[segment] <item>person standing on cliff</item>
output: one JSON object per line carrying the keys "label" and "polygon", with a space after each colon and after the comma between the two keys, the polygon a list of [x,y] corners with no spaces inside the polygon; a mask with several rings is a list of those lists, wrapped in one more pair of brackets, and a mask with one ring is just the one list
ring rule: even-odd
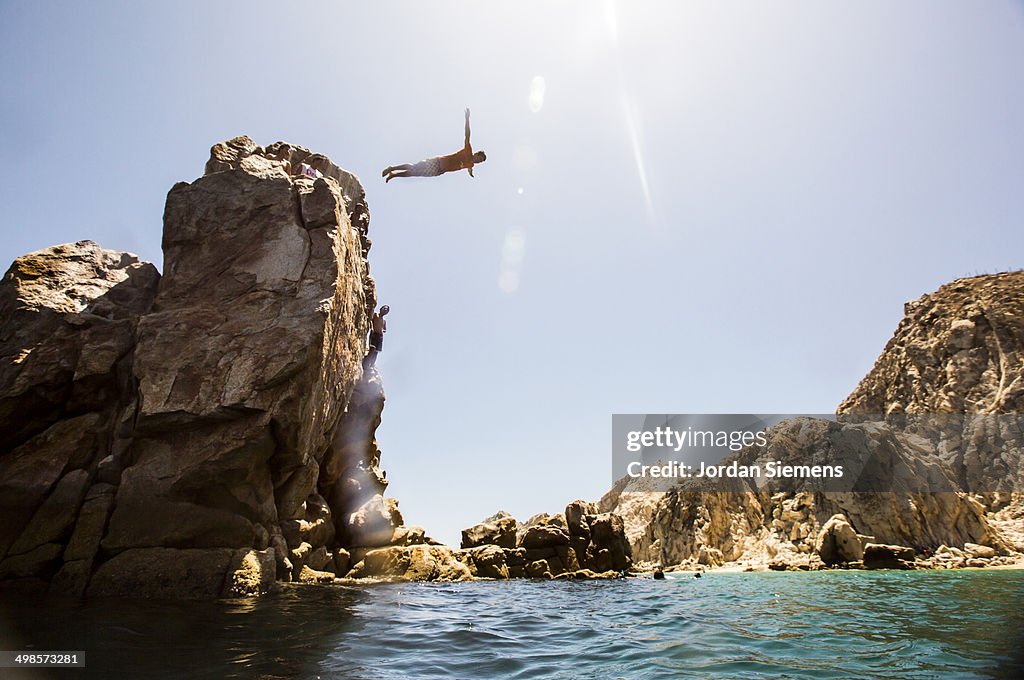
{"label": "person standing on cliff", "polygon": [[438,176],[445,173],[466,169],[472,178],[474,165],[486,161],[486,154],[482,151],[473,151],[470,142],[470,111],[468,107],[465,111],[465,141],[463,149],[457,152],[443,156],[437,156],[411,164],[403,164],[387,167],[382,174],[387,182],[396,177],[429,177]]}
{"label": "person standing on cliff", "polygon": [[384,317],[390,312],[389,306],[384,305],[371,316],[371,329],[369,335],[369,364],[374,365],[378,354],[382,349],[384,334],[388,328]]}

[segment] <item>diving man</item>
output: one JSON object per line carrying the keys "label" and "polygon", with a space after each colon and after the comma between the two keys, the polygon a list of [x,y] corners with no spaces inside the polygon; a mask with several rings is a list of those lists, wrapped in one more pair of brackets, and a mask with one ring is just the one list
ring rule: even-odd
{"label": "diving man", "polygon": [[438,176],[445,173],[466,169],[472,178],[474,165],[486,161],[486,154],[482,151],[473,151],[470,142],[470,111],[468,107],[465,111],[465,143],[463,149],[457,152],[443,156],[436,156],[411,164],[403,164],[387,167],[382,174],[387,182],[396,177],[429,177]]}

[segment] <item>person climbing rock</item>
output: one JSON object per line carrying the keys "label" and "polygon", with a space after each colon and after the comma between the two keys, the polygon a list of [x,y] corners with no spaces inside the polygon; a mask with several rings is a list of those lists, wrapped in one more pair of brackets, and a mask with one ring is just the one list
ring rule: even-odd
{"label": "person climbing rock", "polygon": [[438,176],[445,173],[466,169],[472,178],[474,165],[486,161],[486,154],[482,151],[473,151],[470,141],[470,111],[467,107],[465,111],[465,143],[463,149],[457,152],[443,156],[436,156],[411,164],[402,164],[391,166],[385,169],[382,174],[387,182],[396,177],[429,177]]}
{"label": "person climbing rock", "polygon": [[385,317],[390,311],[389,306],[383,305],[371,317],[371,329],[369,335],[369,352],[368,357],[370,365],[373,365],[379,352],[382,351],[383,337],[387,329]]}

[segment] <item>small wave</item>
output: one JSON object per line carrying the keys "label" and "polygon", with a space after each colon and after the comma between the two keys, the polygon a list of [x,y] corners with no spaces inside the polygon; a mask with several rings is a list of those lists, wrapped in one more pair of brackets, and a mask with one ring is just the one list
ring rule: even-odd
{"label": "small wave", "polygon": [[88,677],[117,677],[130,668],[134,677],[197,678],[561,678],[762,677],[861,678],[1014,675],[1024,622],[1024,571],[954,573],[831,572],[827,573],[709,574],[703,579],[561,583],[521,581],[291,588],[259,600],[204,603],[91,602],[41,616],[39,602],[4,601],[0,607],[5,624],[37,648],[85,649]]}

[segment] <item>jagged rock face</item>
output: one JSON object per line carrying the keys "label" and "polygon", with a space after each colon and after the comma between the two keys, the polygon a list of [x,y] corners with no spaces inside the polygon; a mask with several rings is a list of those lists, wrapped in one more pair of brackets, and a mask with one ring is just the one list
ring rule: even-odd
{"label": "jagged rock face", "polygon": [[415,545],[411,546],[394,546],[377,548],[366,552],[362,559],[357,563],[349,575],[354,578],[378,578],[401,581],[449,581],[466,580],[472,577],[469,568],[453,554],[452,550],[446,546],[430,545]]}
{"label": "jagged rock face", "polygon": [[[234,140],[227,144],[239,152],[229,159],[215,146],[207,175],[190,184],[180,183],[169,192],[164,218],[165,271],[153,311],[140,321],[134,368],[139,380],[140,404],[131,466],[124,473],[103,548],[112,551],[150,547],[274,547],[285,572],[281,523],[320,522],[326,509],[315,484],[352,392],[360,381],[368,318],[375,302],[359,229],[351,225],[341,187],[332,177],[313,179],[293,175],[277,155]],[[153,522],[153,516],[180,518],[175,522]]]}
{"label": "jagged rock face", "polygon": [[815,551],[826,565],[860,561],[863,557],[863,551],[864,547],[859,536],[843,515],[837,514],[830,518],[824,525],[815,542]]}
{"label": "jagged rock face", "polygon": [[68,415],[100,410],[121,392],[117,363],[129,355],[134,344],[135,320],[152,305],[159,276],[155,268],[128,254],[105,250],[89,240],[34,252],[15,260],[0,285],[0,315],[5,320],[0,331],[0,441],[4,452],[20,445]]}
{"label": "jagged rock face", "polygon": [[124,434],[134,417],[135,405],[131,367],[139,315],[148,311],[154,301],[159,275],[154,267],[128,254],[104,250],[92,242],[84,241],[34,252],[15,260],[0,285],[0,316],[5,320],[0,333],[0,517],[0,579],[53,576],[63,563],[80,575],[72,581],[80,584],[90,571],[113,495],[108,473],[110,460],[125,454]]}
{"label": "jagged rock face", "polygon": [[905,306],[905,317],[871,370],[854,391],[836,410],[840,413],[1003,413],[1024,412],[1024,272],[1013,272],[957,280]]}
{"label": "jagged rock face", "polygon": [[[640,560],[672,564],[713,559],[712,550],[722,552],[722,560],[813,565],[822,546],[828,561],[848,561],[856,552],[849,535],[901,545],[934,548],[944,545],[984,544],[999,552],[1024,548],[1019,493],[990,493],[981,498],[962,491],[1020,488],[1022,437],[1017,420],[981,415],[946,419],[942,428],[933,428],[925,418],[914,419],[917,429],[893,430],[884,423],[831,423],[820,421],[782,423],[768,432],[771,455],[794,463],[876,455],[891,461],[895,484],[892,492],[850,493],[810,492],[770,485],[757,491],[739,482],[731,491],[710,491],[688,481],[665,492],[644,488],[648,480],[620,480],[600,502],[600,509],[623,515],[635,556]],[[1018,272],[956,281],[907,306],[907,315],[871,372],[839,408],[840,413],[874,415],[901,413],[1017,413],[1022,405],[1022,341],[1024,337],[1024,274]],[[901,489],[899,479],[934,478],[948,482],[949,493],[915,493],[911,486]],[[851,527],[844,537],[850,548],[838,552],[829,518],[842,513]],[[736,456],[750,463],[763,453],[755,447]],[[828,538],[816,547],[815,540],[824,532]]]}
{"label": "jagged rock face", "polygon": [[[694,481],[679,484],[661,497],[652,498],[651,521],[630,537],[638,559],[671,564],[700,560],[700,552],[705,546],[722,552],[724,561],[748,561],[759,565],[780,559],[805,561],[816,552],[815,540],[833,515],[843,514],[855,531],[891,543],[934,548],[943,544],[962,545],[968,541],[1008,548],[1000,535],[987,523],[984,506],[970,495],[956,491],[940,493],[901,491],[830,492],[801,490],[790,484],[768,484],[756,491],[744,480],[735,480],[728,490],[707,490]],[[741,464],[753,464],[766,455],[785,464],[814,461],[875,456],[896,461],[894,477],[916,473],[941,477],[945,471],[939,460],[901,459],[903,448],[893,448],[893,433],[875,424],[838,424],[824,420],[787,421],[767,431],[769,453],[755,449],[740,456]],[[628,485],[619,497],[637,496],[640,500],[647,494],[630,492]]]}
{"label": "jagged rock face", "polygon": [[461,548],[466,549],[481,546],[493,545],[501,548],[512,549],[516,547],[516,536],[517,522],[513,516],[503,511],[500,511],[494,515],[473,526],[463,530],[461,538]]}
{"label": "jagged rock face", "polygon": [[953,474],[942,461],[922,450],[913,455],[905,439],[915,436],[893,431],[879,423],[840,423],[797,417],[767,430],[767,446],[749,448],[735,457],[741,465],[763,464],[768,459],[787,464],[882,460],[892,480],[893,491],[828,492],[791,480],[769,482],[758,488],[751,480],[736,479],[713,487],[697,480],[688,480],[657,496],[633,490],[628,484],[615,490],[618,495],[604,498],[602,507],[651,502],[649,523],[632,525],[630,539],[635,553],[641,560],[673,564],[701,561],[701,550],[718,550],[725,562],[744,561],[761,564],[784,559],[806,562],[817,551],[816,540],[834,514],[844,514],[853,530],[891,543],[932,547],[970,541],[1007,547],[985,520],[985,509],[977,500],[961,492],[929,493],[900,486],[900,481],[921,478],[945,480],[951,489],[957,489]]}
{"label": "jagged rock face", "polygon": [[[991,414],[1024,413],[1024,271],[960,279],[905,305],[905,317],[869,373],[837,409],[837,413],[898,413],[919,414],[938,413]],[[961,439],[966,442],[964,486],[986,490],[1013,489],[999,493],[986,493],[982,499],[989,513],[986,519],[1006,545],[1024,553],[1024,494],[1019,493],[1024,467],[1020,444],[1022,437],[1018,419],[965,418]],[[970,442],[1002,442],[1000,461]]]}
{"label": "jagged rock face", "polygon": [[517,541],[517,546],[528,549],[536,549],[553,547],[569,544],[569,536],[566,526],[564,516],[559,514],[551,515],[544,513],[530,519],[524,527],[518,532]]}
{"label": "jagged rock face", "polygon": [[500,512],[463,532],[463,549],[456,554],[469,567],[471,575],[484,578],[550,578],[565,574],[575,574],[574,578],[588,578],[608,572],[619,573],[632,565],[632,554],[622,519],[610,513],[598,513],[595,505],[578,500],[568,505],[562,514],[540,513],[518,526],[511,515]]}
{"label": "jagged rock face", "polygon": [[[205,177],[171,189],[164,214],[165,275],[130,255],[103,250],[87,241],[19,257],[0,286],[0,306],[5,322],[0,339],[0,502],[5,520],[0,533],[0,578],[42,579],[70,593],[123,594],[170,596],[179,584],[182,597],[246,593],[265,587],[269,563],[280,578],[334,564],[343,541],[353,540],[352,517],[381,494],[386,486],[374,437],[384,399],[378,375],[363,363],[369,319],[377,300],[366,260],[368,216],[359,181],[319,154],[281,143],[263,149],[245,137],[214,146]],[[388,498],[383,530],[389,541],[402,518]],[[300,162],[315,169],[313,178],[297,172]]]}
{"label": "jagged rock face", "polygon": [[495,544],[483,544],[471,547],[464,546],[461,552],[465,557],[465,562],[471,573],[479,578],[506,579],[510,578],[505,549]]}

